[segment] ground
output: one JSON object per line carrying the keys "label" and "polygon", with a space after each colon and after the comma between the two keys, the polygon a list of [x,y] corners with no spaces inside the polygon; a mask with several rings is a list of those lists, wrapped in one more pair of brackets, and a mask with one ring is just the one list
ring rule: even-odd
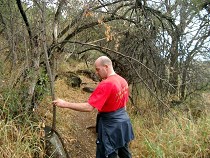
{"label": "ground", "polygon": [[[90,113],[82,112],[77,112],[69,109],[65,109],[57,108],[56,119],[56,130],[61,136],[65,144],[65,146],[71,158],[95,158],[95,142],[96,138],[95,129],[95,120],[97,112],[98,111],[94,111]],[[55,92],[56,98],[61,98],[67,100],[71,102],[86,102],[90,94],[83,91],[82,90],[83,87],[86,86],[95,88],[98,83],[95,82],[88,78],[84,76],[80,76],[83,84],[80,88],[74,88],[70,87],[65,83],[65,79],[59,77],[55,82]],[[43,101],[39,107],[37,111],[40,116],[45,120],[46,120],[45,124],[51,126],[53,117],[52,114],[52,100],[51,96],[47,96]],[[206,93],[202,95],[206,100],[206,105],[210,105],[210,93]],[[140,156],[135,155],[134,157],[139,158]],[[140,149],[134,149],[139,151]],[[132,147],[135,148],[135,146]]]}
{"label": "ground", "polygon": [[[56,130],[61,136],[65,144],[66,149],[72,158],[95,158],[95,141],[96,137],[95,130],[95,120],[97,111],[90,112],[79,112],[68,109],[56,108]],[[98,84],[84,76],[80,76],[84,84],[79,88],[74,88],[70,87],[65,83],[65,79],[59,79],[55,81],[55,93],[56,97],[64,99],[73,102],[86,102],[90,94],[81,90],[85,86],[96,88],[94,87]],[[45,120],[45,125],[51,126],[52,122],[52,100],[50,96],[47,96],[44,100],[39,107],[38,112],[41,117]]]}

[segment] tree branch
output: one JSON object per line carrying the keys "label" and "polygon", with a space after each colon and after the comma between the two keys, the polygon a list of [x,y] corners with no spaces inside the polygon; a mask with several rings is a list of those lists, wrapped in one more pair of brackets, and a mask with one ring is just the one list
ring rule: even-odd
{"label": "tree branch", "polygon": [[33,40],[31,29],[26,15],[23,9],[22,5],[21,0],[16,0],[16,2],[18,6],[18,8],[22,16],[24,21],[27,28],[28,34],[29,34],[30,42],[31,47],[33,47],[33,43],[32,40],[33,42],[32,38]]}

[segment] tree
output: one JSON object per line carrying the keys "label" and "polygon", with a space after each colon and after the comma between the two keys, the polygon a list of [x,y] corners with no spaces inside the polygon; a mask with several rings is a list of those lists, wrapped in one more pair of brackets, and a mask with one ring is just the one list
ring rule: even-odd
{"label": "tree", "polygon": [[[53,77],[56,77],[55,65],[62,60],[67,52],[71,58],[74,55],[83,55],[87,53],[98,52],[105,54],[112,59],[117,71],[126,78],[136,91],[132,96],[137,98],[139,87],[146,89],[154,96],[160,100],[174,95],[183,100],[192,92],[194,87],[190,85],[195,81],[198,82],[197,73],[195,70],[195,58],[208,52],[209,30],[209,20],[208,11],[209,5],[208,1],[203,2],[197,1],[182,1],[178,0],[174,1],[167,0],[159,2],[153,1],[118,0],[108,1],[100,1],[96,0],[88,1],[58,0],[60,1],[45,1],[46,17],[44,20],[46,28],[46,44],[48,55],[53,72]],[[10,13],[6,12],[0,12],[2,34],[6,29],[8,35],[10,34],[20,39],[16,45],[17,48],[24,46],[24,50],[18,49],[17,51],[11,50],[15,60],[24,61],[14,55],[26,55],[24,67],[19,76],[15,82],[23,86],[25,93],[22,101],[28,109],[32,104],[33,98],[40,75],[41,68],[46,69],[43,46],[41,45],[43,34],[42,20],[40,16],[41,9],[40,5],[43,1],[24,1],[16,0],[18,6],[12,6],[20,11],[17,15],[18,23],[21,27],[20,33],[15,35],[11,28],[15,29],[14,27],[5,23],[5,17]],[[10,42],[11,48],[15,48],[11,44],[15,42]],[[10,4],[8,2],[3,4]],[[24,38],[20,35],[23,34]]]}

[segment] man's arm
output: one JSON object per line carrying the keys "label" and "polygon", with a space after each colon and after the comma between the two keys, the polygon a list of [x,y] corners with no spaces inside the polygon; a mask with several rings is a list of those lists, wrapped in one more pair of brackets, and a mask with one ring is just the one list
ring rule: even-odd
{"label": "man's arm", "polygon": [[53,101],[53,104],[59,107],[63,108],[67,108],[77,111],[85,112],[89,112],[93,111],[94,107],[90,105],[90,104],[86,102],[87,103],[71,103],[61,99],[57,99]]}

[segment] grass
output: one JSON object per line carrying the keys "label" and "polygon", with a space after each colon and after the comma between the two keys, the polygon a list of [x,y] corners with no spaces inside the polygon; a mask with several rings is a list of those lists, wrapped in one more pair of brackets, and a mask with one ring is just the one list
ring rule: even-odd
{"label": "grass", "polygon": [[[131,144],[132,153],[134,158],[145,158],[152,157],[167,158],[169,157],[174,158],[206,158],[210,157],[210,115],[203,118],[198,119],[196,123],[192,121],[181,115],[178,117],[182,128],[180,128],[175,119],[167,117],[163,118],[161,124],[156,118],[156,114],[155,114],[145,118],[138,115],[131,115],[133,125],[135,133],[135,140]],[[12,120],[6,122],[2,119],[0,122],[0,152],[2,156],[7,158],[16,157],[14,158],[27,157],[27,158],[34,157],[38,152],[40,157],[44,156],[44,151],[41,145],[41,136],[39,125],[35,126],[33,122],[28,121],[28,122],[20,125],[16,121]]]}
{"label": "grass", "polygon": [[[163,158],[167,157],[176,158],[200,158],[198,157],[206,158],[210,157],[210,115],[204,118],[200,118],[196,123],[188,119],[184,116],[178,116],[181,125],[181,129],[177,122],[174,118],[164,117],[161,123],[156,124],[156,119],[151,117],[147,119],[139,119],[139,117],[132,117],[136,138],[132,143],[131,146],[133,150],[134,157],[146,157],[144,158],[153,157],[158,157]],[[146,122],[152,122],[153,124],[149,129]]]}
{"label": "grass", "polygon": [[29,122],[20,125],[20,124],[15,121],[17,120],[11,120],[6,122],[5,120],[1,120],[0,123],[0,151],[1,155],[0,157],[9,158],[21,158],[25,157],[30,158],[35,157],[39,155],[39,157],[43,157],[44,152],[41,141],[42,141],[41,136],[40,130],[39,126],[35,127],[34,123],[31,122],[31,125],[28,124]]}
{"label": "grass", "polygon": [[[210,158],[210,114],[207,112],[195,121],[190,119],[192,117],[180,112],[180,109],[173,109],[179,121],[179,125],[173,116],[165,116],[160,119],[157,110],[151,108],[153,105],[151,98],[140,100],[140,102],[142,113],[134,113],[130,105],[128,105],[128,111],[132,120],[135,134],[135,140],[131,142],[131,147],[133,158]],[[40,125],[38,121],[32,121],[31,118],[24,116],[17,116],[13,119],[6,119],[14,108],[20,109],[15,95],[11,92],[7,94],[5,90],[4,92],[14,101],[9,100],[3,101],[0,97],[0,106],[5,108],[0,110],[1,114],[3,110],[8,116],[0,117],[0,157],[9,158],[17,158],[44,157],[44,150],[42,146],[42,134]],[[61,95],[65,99],[72,101],[82,102],[86,100],[89,96],[82,97],[80,89],[76,89],[71,93],[67,93],[68,89],[65,84],[64,80],[58,78],[57,85],[55,85],[56,93]],[[66,115],[66,117],[58,117],[58,121],[63,122],[62,127],[59,127],[59,129],[68,127],[66,125],[71,117],[67,115],[67,110],[64,114],[60,109],[60,115]],[[76,71],[76,66],[71,69],[71,66],[67,67],[65,64],[61,64],[59,68],[63,71]],[[46,101],[43,113],[50,111],[52,107],[47,105],[51,102],[51,98],[45,98]],[[63,135],[66,139],[68,143],[73,139],[69,133]],[[187,103],[198,107],[198,102],[191,102],[193,101]],[[75,123],[75,129],[67,129],[70,130],[76,130],[77,125],[74,119],[71,123]],[[2,91],[0,91],[0,96],[6,98]],[[85,68],[85,65],[80,64],[78,68]],[[78,65],[72,61],[68,61],[73,65]],[[52,114],[46,117],[52,118]],[[8,108],[12,105],[12,109]],[[201,106],[202,110],[205,106]],[[67,119],[68,121],[62,119]]]}

